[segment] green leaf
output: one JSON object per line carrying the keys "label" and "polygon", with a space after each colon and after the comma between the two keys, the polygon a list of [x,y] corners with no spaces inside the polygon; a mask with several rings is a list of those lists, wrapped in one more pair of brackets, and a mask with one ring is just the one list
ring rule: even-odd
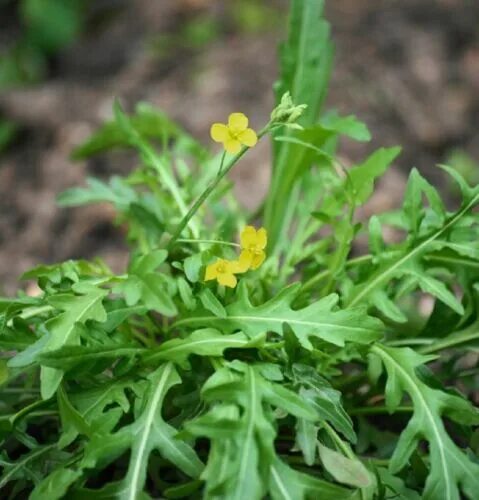
{"label": "green leaf", "polygon": [[384,487],[386,491],[386,495],[390,494],[390,496],[398,499],[399,500],[420,500],[420,495],[415,491],[411,489],[406,487],[405,482],[400,478],[392,475],[386,468],[381,467],[376,469],[378,479]]}
{"label": "green leaf", "polygon": [[403,323],[407,321],[407,317],[396,304],[390,299],[385,291],[380,289],[377,289],[372,293],[371,298],[371,304],[373,305],[390,320],[400,323]]}
{"label": "green leaf", "polygon": [[292,500],[312,498],[324,500],[330,500],[345,499],[351,497],[352,491],[310,475],[303,473],[293,469],[277,458],[271,466],[270,471],[270,493],[273,500]]}
{"label": "green leaf", "polygon": [[56,444],[52,444],[45,446],[40,446],[22,455],[14,462],[10,462],[5,455],[0,455],[0,464],[3,468],[0,478],[0,491],[10,482],[19,479],[23,479],[38,480],[39,475],[37,470],[41,464],[45,462],[47,456],[53,454]]}
{"label": "green leaf", "polygon": [[36,360],[44,366],[60,369],[66,371],[70,370],[75,367],[89,361],[94,361],[104,359],[119,359],[123,357],[133,357],[141,354],[145,349],[128,345],[114,345],[98,346],[65,346],[59,349],[53,351],[45,352],[36,356]]}
{"label": "green leaf", "polygon": [[203,466],[193,450],[183,441],[175,439],[176,430],[164,421],[161,414],[164,399],[168,391],[175,385],[182,382],[172,364],[167,363],[154,372],[149,378],[151,385],[150,391],[147,397],[145,409],[138,419],[125,431],[132,435],[131,454],[127,475],[124,480],[126,490],[121,494],[121,498],[127,500],[135,500],[138,494],[143,488],[145,481],[148,458],[152,450],[158,449],[162,456],[168,459],[188,475],[192,477],[198,477],[202,470]]}
{"label": "green leaf", "polygon": [[466,454],[450,438],[440,416],[445,414],[456,421],[461,414],[467,414],[470,418],[479,424],[479,412],[467,401],[459,397],[429,387],[416,376],[416,368],[422,364],[427,362],[432,358],[420,355],[408,348],[392,348],[376,344],[371,351],[380,357],[388,373],[386,389],[386,403],[392,413],[401,400],[403,392],[408,393],[414,405],[414,413],[407,426],[402,432],[397,446],[391,459],[390,469],[393,474],[401,470],[407,463],[412,453],[418,446],[421,439],[426,439],[429,444],[430,468],[423,495],[425,500],[433,500],[440,498],[447,500],[460,500],[459,486],[470,499],[474,497],[479,488],[479,464],[472,462]]}
{"label": "green leaf", "polygon": [[226,317],[227,314],[226,311],[221,303],[211,291],[210,289],[206,288],[200,294],[200,300],[204,308],[211,312],[216,316],[221,317]]}
{"label": "green leaf", "polygon": [[247,348],[259,346],[264,342],[264,335],[252,340],[241,332],[231,335],[224,335],[220,332],[212,328],[206,328],[193,332],[184,339],[173,339],[165,342],[159,347],[148,352],[144,359],[145,363],[155,363],[159,360],[168,360],[183,366],[187,365],[187,358],[192,354],[203,356],[221,356],[226,348]]}
{"label": "green leaf", "polygon": [[341,483],[362,488],[368,487],[372,481],[371,475],[364,465],[359,460],[349,458],[319,443],[318,442],[319,454],[324,467],[334,478],[336,480]]}
{"label": "green leaf", "polygon": [[[301,125],[310,126],[316,123],[325,97],[329,80],[333,54],[333,50],[330,40],[330,26],[322,17],[324,2],[320,0],[293,0],[290,9],[288,37],[281,49],[280,60],[280,79],[275,86],[276,106],[280,101],[282,96],[289,91],[295,104],[304,104],[308,106],[301,118]],[[274,250],[283,231],[284,218],[292,193],[292,188],[299,175],[307,169],[310,163],[304,157],[304,150],[298,153],[297,146],[286,143],[280,144],[275,142],[272,181],[266,202],[265,213],[265,225],[268,230],[268,243],[270,251]],[[281,129],[276,134],[283,134]]]}
{"label": "green leaf", "polygon": [[[146,103],[139,103],[136,107],[135,112],[130,118],[133,128],[139,132],[143,137],[160,139],[171,138],[181,141],[182,145],[187,152],[191,152],[200,157],[206,156],[205,150],[182,129],[168,118],[166,114]],[[124,127],[120,126],[117,121],[108,121],[85,142],[74,150],[71,157],[76,160],[80,160],[113,149],[130,146],[129,136],[125,131]]]}
{"label": "green leaf", "polygon": [[342,347],[346,341],[362,344],[367,344],[381,337],[383,328],[381,322],[367,315],[363,309],[335,310],[338,300],[338,296],[333,294],[301,310],[293,310],[290,305],[294,300],[300,287],[299,283],[284,289],[275,297],[262,305],[254,307],[249,300],[246,286],[241,282],[238,293],[238,300],[226,307],[227,317],[223,318],[206,315],[188,317],[175,323],[176,327],[183,326],[195,327],[211,325],[227,333],[239,330],[252,338],[266,331],[272,332],[282,335],[284,324],[288,324],[304,347],[312,350],[311,337],[318,338]]}
{"label": "green leaf", "polygon": [[78,433],[82,434],[89,437],[92,432],[90,427],[83,417],[70,402],[66,393],[61,385],[57,391],[58,405],[62,426],[63,434],[59,442],[59,447],[63,448],[67,446],[71,443]]}
{"label": "green leaf", "polygon": [[126,302],[128,306],[134,306],[140,302],[149,309],[157,311],[166,316],[172,316],[177,314],[177,309],[169,294],[168,286],[170,282],[167,276],[156,270],[162,263],[163,265],[168,253],[164,250],[155,250],[133,260],[129,267],[128,277],[113,288],[115,292],[123,294]]}
{"label": "green leaf", "polygon": [[302,364],[297,363],[293,365],[293,379],[296,385],[300,387],[299,395],[304,399],[315,409],[320,420],[325,420],[331,424],[337,430],[343,433],[348,440],[354,443],[356,442],[356,437],[351,420],[341,404],[341,393],[333,388],[329,382],[324,378],[312,367]]}
{"label": "green leaf", "polygon": [[335,113],[329,113],[322,117],[320,121],[321,126],[337,133],[345,135],[357,141],[366,142],[371,140],[371,135],[366,125],[358,120],[354,115],[344,116],[340,116]]}
{"label": "green leaf", "polygon": [[79,206],[89,204],[107,202],[112,204],[120,211],[126,211],[132,203],[138,202],[138,196],[134,189],[124,180],[118,177],[113,176],[108,184],[93,178],[87,178],[87,188],[72,188],[63,192],[56,198],[60,206]]}
{"label": "green leaf", "polygon": [[399,154],[401,149],[398,147],[382,148],[376,151],[361,164],[348,171],[348,178],[352,185],[353,195],[355,202],[357,206],[364,204],[369,198],[373,192],[375,180],[382,175]]}
{"label": "green leaf", "polygon": [[453,310],[460,315],[464,315],[464,309],[462,305],[454,295],[442,282],[430,276],[423,270],[420,267],[417,263],[409,262],[400,269],[405,275],[413,277],[421,289],[423,291],[436,297]]}
{"label": "green leaf", "polygon": [[11,368],[21,368],[32,364],[36,362],[39,356],[44,352],[47,345],[49,341],[49,335],[45,335],[39,338],[36,342],[29,345],[16,355],[8,361],[8,366]]}
{"label": "green leaf", "polygon": [[[102,303],[108,292],[104,290],[94,287],[88,287],[83,289],[84,295],[60,294],[54,296],[49,299],[49,303],[56,308],[65,311],[48,321],[46,325],[50,333],[48,340],[45,345],[43,352],[56,350],[66,345],[71,345],[78,342],[78,335],[77,324],[84,324],[89,320],[95,320],[101,322],[107,320],[107,315]],[[62,371],[54,368],[42,367],[41,372],[41,393],[43,398],[48,399],[54,394],[62,379],[63,375]]]}
{"label": "green leaf", "polygon": [[260,370],[246,364],[237,361],[219,370],[203,385],[202,394],[205,401],[213,405],[209,412],[185,424],[187,431],[195,435],[208,437],[212,443],[207,465],[201,477],[206,481],[206,498],[223,498],[228,500],[259,499],[269,490],[269,481],[263,479],[268,477],[270,468],[277,460],[274,445],[275,429],[271,420],[271,411],[267,411],[269,405],[277,406],[298,417],[315,419],[315,412],[297,394],[267,380],[260,374]]}
{"label": "green leaf", "polygon": [[29,500],[44,500],[47,498],[50,500],[60,500],[66,495],[70,487],[76,480],[80,478],[82,474],[81,471],[60,467],[62,468],[57,469],[43,479],[35,488],[29,496]]}
{"label": "green leaf", "polygon": [[405,220],[414,238],[418,237],[419,230],[426,216],[426,211],[423,206],[422,196],[425,195],[430,205],[432,211],[436,219],[434,227],[439,227],[444,224],[445,216],[445,208],[437,191],[414,167],[409,176],[404,199],[403,211]]}
{"label": "green leaf", "polygon": [[177,278],[178,291],[183,302],[188,310],[191,311],[196,308],[196,300],[194,299],[192,290],[188,282],[182,277]]}
{"label": "green leaf", "polygon": [[94,436],[88,445],[83,463],[84,467],[96,467],[113,460],[131,446],[131,454],[127,473],[122,483],[122,490],[119,498],[126,500],[134,500],[141,494],[145,482],[149,456],[153,450],[157,450],[162,456],[188,475],[192,477],[198,477],[201,473],[203,466],[193,449],[184,441],[176,437],[178,431],[163,419],[162,413],[165,397],[172,387],[181,383],[181,379],[171,363],[167,363],[162,365],[148,377],[148,383],[138,407],[142,411],[133,423],[122,428],[114,434],[107,434],[99,433]]}
{"label": "green leaf", "polygon": [[435,241],[440,240],[468,213],[471,208],[479,202],[479,192],[469,203],[453,214],[441,225],[431,230],[427,230],[425,234],[416,244],[389,255],[385,259],[381,259],[380,264],[375,271],[368,276],[366,280],[354,286],[348,297],[349,306],[354,306],[363,302],[369,302],[372,296],[378,289],[382,289],[393,277],[400,275],[407,270],[408,266],[426,253],[429,249],[434,248]]}

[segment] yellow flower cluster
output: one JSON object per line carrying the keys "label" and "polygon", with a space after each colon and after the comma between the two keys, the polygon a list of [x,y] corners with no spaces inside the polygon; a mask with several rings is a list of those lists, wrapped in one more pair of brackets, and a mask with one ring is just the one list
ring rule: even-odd
{"label": "yellow flower cluster", "polygon": [[215,262],[207,266],[205,274],[205,281],[216,279],[221,285],[233,288],[236,286],[237,282],[236,274],[245,273],[250,269],[255,270],[263,263],[266,257],[265,250],[267,243],[267,234],[266,229],[262,228],[257,230],[252,226],[246,226],[240,236],[241,252],[238,260],[233,260],[219,259]]}

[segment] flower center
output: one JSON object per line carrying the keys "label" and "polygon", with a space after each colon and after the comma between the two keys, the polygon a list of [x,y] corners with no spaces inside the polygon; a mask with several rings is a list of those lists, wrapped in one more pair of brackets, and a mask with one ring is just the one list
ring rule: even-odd
{"label": "flower center", "polygon": [[248,246],[248,249],[251,253],[256,254],[261,254],[262,250],[257,247],[257,245],[253,244],[252,244]]}
{"label": "flower center", "polygon": [[231,139],[237,140],[239,135],[241,131],[236,129],[231,129],[230,127],[229,132]]}
{"label": "flower center", "polygon": [[226,269],[224,264],[218,264],[217,269],[218,273],[223,274],[226,272]]}

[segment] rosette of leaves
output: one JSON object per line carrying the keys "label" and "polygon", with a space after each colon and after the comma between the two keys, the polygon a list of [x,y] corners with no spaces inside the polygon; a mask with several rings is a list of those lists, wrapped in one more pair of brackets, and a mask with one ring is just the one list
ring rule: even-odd
{"label": "rosette of leaves", "polygon": [[[399,148],[382,148],[347,170],[337,159],[338,139],[344,135],[359,141],[369,141],[368,128],[352,116],[345,117],[322,110],[332,56],[328,25],[322,17],[322,1],[293,0],[288,37],[282,48],[275,117],[288,107],[303,112],[297,123],[285,122],[273,129],[272,182],[259,214],[268,231],[267,261],[257,270],[241,276],[238,288],[226,290],[203,280],[205,268],[214,258],[235,258],[229,243],[252,217],[233,199],[230,182],[218,177],[222,156],[213,156],[162,113],[141,104],[130,117],[116,105],[115,116],[74,153],[77,158],[106,153],[113,148],[131,148],[139,154],[139,166],[126,177],[104,182],[90,180],[87,187],[70,189],[59,198],[63,205],[109,202],[115,207],[118,223],[126,227],[131,260],[123,273],[116,274],[100,261],[72,261],[30,269],[23,278],[37,281],[41,294],[0,299],[0,440],[0,490],[3,498],[61,499],[106,498],[275,499],[474,499],[479,483],[476,395],[479,292],[478,211],[479,187],[468,185],[454,169],[442,168],[460,187],[461,199],[453,210],[419,171],[411,170],[401,209],[362,220],[355,213],[374,194],[375,182],[398,156]],[[175,233],[205,191],[209,195],[175,240]],[[386,242],[384,228],[397,232],[396,243]],[[420,307],[425,296],[433,307],[426,312]]]}

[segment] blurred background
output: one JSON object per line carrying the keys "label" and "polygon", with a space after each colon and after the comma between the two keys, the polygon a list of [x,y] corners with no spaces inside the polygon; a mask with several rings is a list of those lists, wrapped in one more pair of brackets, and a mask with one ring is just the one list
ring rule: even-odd
{"label": "blurred background", "polygon": [[[267,121],[273,103],[271,87],[276,77],[276,43],[285,36],[288,0],[0,0],[0,293],[14,294],[20,274],[33,265],[72,258],[101,256],[117,270],[126,264],[126,255],[121,229],[112,225],[114,215],[110,207],[101,205],[66,210],[56,207],[55,196],[70,186],[82,185],[87,175],[103,178],[130,171],[137,158],[131,153],[107,154],[84,163],[70,160],[71,149],[83,142],[99,124],[110,117],[113,98],[119,96],[129,112],[141,99],[161,108],[207,145],[210,123],[224,120],[231,111],[244,111],[257,129]],[[374,139],[366,145],[345,142],[340,149],[343,161],[351,165],[378,146],[403,145],[403,154],[384,179],[366,211],[386,210],[399,204],[408,172],[415,165],[453,200],[454,191],[434,165],[445,161],[459,169],[472,182],[479,182],[479,0],[328,0],[326,10],[336,46],[335,68],[327,105],[343,114],[354,114],[367,123]],[[266,142],[251,151],[234,172],[237,193],[245,207],[254,208],[260,202],[268,182],[269,146]]]}

